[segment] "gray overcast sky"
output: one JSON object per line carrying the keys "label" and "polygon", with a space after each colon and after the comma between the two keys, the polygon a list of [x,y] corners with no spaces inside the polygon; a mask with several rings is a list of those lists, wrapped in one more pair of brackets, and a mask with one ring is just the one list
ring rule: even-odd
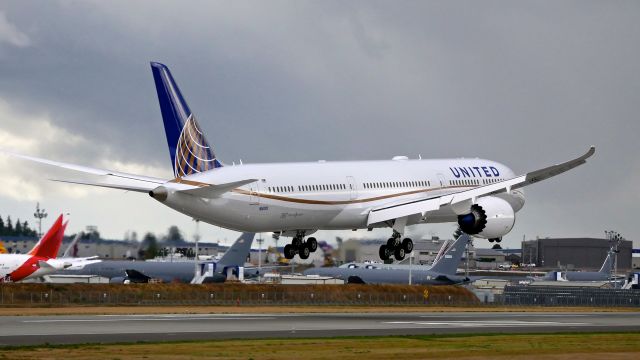
{"label": "gray overcast sky", "polygon": [[[562,176],[527,188],[527,202],[505,244],[516,248],[523,236],[603,236],[604,229],[616,229],[629,239],[640,239],[637,225],[640,173],[638,136],[640,132],[640,3],[636,1],[430,1],[254,1],[107,1],[5,1],[0,4],[0,147],[63,161],[167,177],[172,173],[149,62],[155,60],[168,64],[222,161],[267,162],[362,159],[388,159],[395,155],[431,157],[481,157],[503,162],[519,173],[567,160],[597,145],[597,154],[588,164]],[[52,169],[1,157],[0,162],[0,215],[31,219],[36,200],[51,213],[69,212],[71,233],[93,223],[106,237],[121,238],[126,230],[162,232],[175,223],[189,236],[194,228],[190,219],[139,194],[56,184],[45,180],[58,175]],[[204,224],[201,228],[205,239],[234,239],[235,233]],[[415,227],[414,236],[433,233],[448,237],[455,225]],[[385,236],[387,232],[322,232],[319,238]]]}

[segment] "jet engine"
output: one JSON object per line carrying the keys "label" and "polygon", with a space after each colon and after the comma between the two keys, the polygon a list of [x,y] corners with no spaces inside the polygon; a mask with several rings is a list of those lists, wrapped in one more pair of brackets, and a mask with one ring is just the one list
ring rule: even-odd
{"label": "jet engine", "polygon": [[470,235],[483,238],[490,239],[500,238],[510,232],[515,222],[515,212],[511,205],[506,200],[492,196],[479,198],[477,202],[471,206],[469,213],[458,216],[458,223],[461,230]]}

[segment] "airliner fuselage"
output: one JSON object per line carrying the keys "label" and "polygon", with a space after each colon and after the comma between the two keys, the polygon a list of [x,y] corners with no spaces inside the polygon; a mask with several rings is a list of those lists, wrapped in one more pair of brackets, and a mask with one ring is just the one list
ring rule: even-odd
{"label": "airliner fuselage", "polygon": [[[182,178],[180,182],[166,183],[167,194],[157,199],[168,206],[193,217],[218,226],[239,231],[289,233],[293,231],[305,230],[308,234],[315,230],[363,229],[370,227],[367,221],[370,210],[391,203],[424,199],[458,192],[512,178],[516,175],[507,166],[489,160],[471,159],[409,160],[403,158],[396,160],[370,161],[324,162],[252,164],[227,166],[211,171],[190,175]],[[230,183],[245,179],[257,179],[252,183],[232,190],[212,199],[197,199],[179,191],[187,186]],[[419,213],[408,218],[407,225],[423,223],[456,222],[458,216],[449,206],[423,216]],[[495,195],[507,201],[515,211],[519,211],[525,203],[521,189]],[[385,225],[377,223],[374,227]]]}

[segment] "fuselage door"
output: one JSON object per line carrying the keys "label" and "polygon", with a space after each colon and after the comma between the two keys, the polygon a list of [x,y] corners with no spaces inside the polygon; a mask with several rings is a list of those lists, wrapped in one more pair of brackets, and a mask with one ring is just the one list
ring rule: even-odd
{"label": "fuselage door", "polygon": [[350,200],[354,200],[357,199],[357,190],[356,183],[354,177],[350,176],[347,176],[347,190],[349,191],[350,195]]}
{"label": "fuselage door", "polygon": [[438,173],[437,176],[440,184],[440,188],[441,188],[445,187],[446,181],[444,175],[442,173]]}
{"label": "fuselage door", "polygon": [[256,181],[256,182],[249,184],[250,192],[250,205],[259,205],[260,203],[260,196],[258,196],[260,190],[259,181]]}

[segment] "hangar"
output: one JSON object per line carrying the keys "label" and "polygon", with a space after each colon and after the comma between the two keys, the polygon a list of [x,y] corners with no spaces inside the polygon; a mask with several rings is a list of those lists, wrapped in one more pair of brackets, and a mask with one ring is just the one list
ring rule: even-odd
{"label": "hangar", "polygon": [[[522,241],[522,259],[523,263],[529,263],[533,264],[537,267],[553,269],[566,269],[599,270],[603,263],[606,257],[610,247],[609,240],[602,238],[545,238],[541,239]],[[618,264],[617,266],[619,271],[627,271],[632,269],[632,241],[622,240],[618,247]]]}

